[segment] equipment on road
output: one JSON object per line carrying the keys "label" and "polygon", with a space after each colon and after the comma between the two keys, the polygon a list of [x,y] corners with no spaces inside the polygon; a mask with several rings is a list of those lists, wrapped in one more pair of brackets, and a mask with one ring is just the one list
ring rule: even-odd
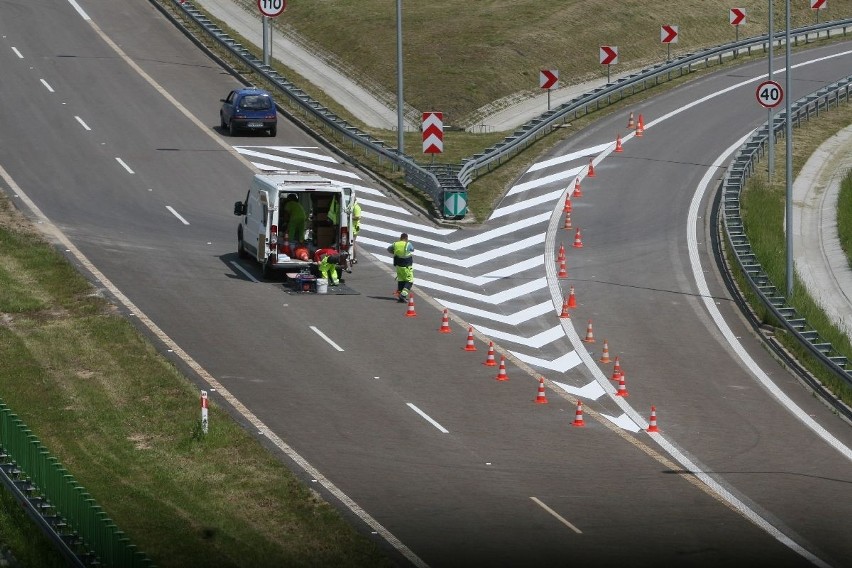
{"label": "equipment on road", "polygon": [[448,310],[446,307],[443,311],[441,326],[439,329],[439,332],[444,334],[451,333],[451,329],[449,325]]}
{"label": "equipment on road", "polygon": [[489,341],[489,346],[486,359],[483,365],[488,366],[496,366],[495,355],[495,351],[494,346],[492,341]]}
{"label": "equipment on road", "polygon": [[540,377],[536,399],[533,401],[537,404],[544,404],[548,403],[546,396],[544,381],[544,377]]}
{"label": "equipment on road", "polygon": [[508,381],[509,379],[507,375],[505,361],[505,356],[501,355],[498,371],[496,378],[497,381]]}
{"label": "equipment on road", "polygon": [[476,351],[477,349],[474,342],[473,327],[469,327],[468,334],[465,347],[464,348],[465,351]]}
{"label": "equipment on road", "polygon": [[646,431],[649,432],[659,432],[657,424],[656,411],[655,406],[651,406],[651,411],[649,423],[649,426]]}

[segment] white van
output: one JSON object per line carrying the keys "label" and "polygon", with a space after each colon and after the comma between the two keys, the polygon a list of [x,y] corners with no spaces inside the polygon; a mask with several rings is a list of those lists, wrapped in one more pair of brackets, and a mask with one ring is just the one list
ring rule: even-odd
{"label": "white van", "polygon": [[[261,264],[264,278],[270,278],[274,272],[297,273],[312,272],[316,277],[321,254],[329,254],[340,268],[349,272],[353,256],[352,213],[356,197],[352,187],[324,178],[313,172],[285,171],[255,174],[245,199],[235,203],[234,214],[242,217],[237,230],[237,250],[241,258],[253,258]],[[304,223],[300,222],[304,211]]]}

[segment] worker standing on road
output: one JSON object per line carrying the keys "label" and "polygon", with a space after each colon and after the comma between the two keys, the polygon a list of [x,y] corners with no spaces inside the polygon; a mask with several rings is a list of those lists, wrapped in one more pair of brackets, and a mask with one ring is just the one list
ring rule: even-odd
{"label": "worker standing on road", "polygon": [[293,249],[304,242],[305,236],[306,214],[303,206],[299,203],[298,198],[295,194],[289,194],[283,208],[287,215],[287,228],[289,240]]}
{"label": "worker standing on road", "polygon": [[357,236],[360,230],[361,207],[356,198],[353,208],[352,216],[353,222],[353,230],[352,234],[353,252],[352,264],[357,263],[357,254],[354,247]]}
{"label": "worker standing on road", "polygon": [[394,243],[387,248],[388,252],[393,254],[393,263],[396,268],[398,302],[406,302],[410,292],[414,280],[413,259],[414,245],[409,242],[407,233],[402,233],[398,241]]}

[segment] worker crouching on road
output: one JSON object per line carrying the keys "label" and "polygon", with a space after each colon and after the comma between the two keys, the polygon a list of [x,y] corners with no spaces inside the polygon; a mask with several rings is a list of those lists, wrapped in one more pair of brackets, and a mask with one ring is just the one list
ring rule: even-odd
{"label": "worker crouching on road", "polygon": [[396,268],[398,302],[406,302],[414,281],[413,260],[414,245],[408,241],[408,235],[403,232],[398,240],[387,248],[388,252],[393,254],[393,263]]}
{"label": "worker crouching on road", "polygon": [[339,259],[336,249],[326,248],[315,251],[314,260],[319,263],[317,267],[322,278],[328,280],[330,286],[338,286],[340,282],[338,277],[337,266]]}

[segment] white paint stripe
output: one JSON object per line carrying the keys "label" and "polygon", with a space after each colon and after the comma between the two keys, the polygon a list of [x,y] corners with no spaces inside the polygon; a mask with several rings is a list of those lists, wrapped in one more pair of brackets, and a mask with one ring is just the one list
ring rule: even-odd
{"label": "white paint stripe", "polygon": [[[470,276],[466,273],[458,273],[422,264],[418,264],[416,268],[419,273],[429,274],[452,280],[460,281],[473,286],[483,286],[502,281],[510,277],[516,276],[530,269],[540,267],[543,263],[543,257],[533,257],[533,258],[525,260],[480,276]],[[382,254],[376,253],[371,253],[377,261],[387,264],[392,264],[392,259],[386,252]]]}
{"label": "white paint stripe", "polygon": [[361,185],[351,184],[351,187],[356,190],[357,194],[367,194],[385,198],[387,197],[384,193],[377,189]]}
{"label": "white paint stripe", "polygon": [[589,381],[589,383],[582,387],[574,387],[561,382],[553,381],[553,383],[567,392],[576,396],[592,400],[596,400],[607,393],[595,380]]}
{"label": "white paint stripe", "polygon": [[11,48],[15,54],[16,54],[19,59],[24,59],[23,55],[22,54],[16,47],[12,46]]}
{"label": "white paint stripe", "polygon": [[806,426],[847,459],[852,460],[852,450],[815,421],[783,392],[758,365],[740,343],[719,311],[710,293],[700,262],[696,233],[698,226],[698,211],[708,186],[717,175],[717,168],[722,167],[729,156],[751,136],[747,135],[725,150],[703,177],[693,197],[688,214],[687,233],[687,241],[691,266],[698,290],[699,296],[720,331],[734,351],[757,379],[779,402]]}
{"label": "white paint stripe", "polygon": [[559,172],[550,175],[526,182],[520,183],[512,187],[506,196],[508,196],[520,193],[556,182],[571,179],[584,170],[588,166],[582,166]]}
{"label": "white paint stripe", "polygon": [[582,362],[579,355],[576,351],[572,351],[561,356],[553,360],[548,360],[513,351],[510,351],[511,354],[528,364],[562,373],[564,373],[576,367]]}
{"label": "white paint stripe", "polygon": [[230,264],[236,269],[253,282],[258,283],[259,281],[255,278],[236,261],[231,261]]}
{"label": "white paint stripe", "polygon": [[53,93],[55,92],[54,90],[48,83],[45,79],[40,79],[40,82],[46,87],[49,92]]}
{"label": "white paint stripe", "polygon": [[83,19],[87,21],[90,21],[90,17],[88,15],[79,5],[75,0],[68,0],[71,5],[78,13],[82,18]]}
{"label": "white paint stripe", "polygon": [[257,146],[244,145],[236,148],[252,148],[273,150],[290,154],[296,155],[314,160],[332,163],[340,163],[338,160],[331,156],[317,152],[309,152],[305,149],[319,149],[316,147],[301,147],[279,146]]}
{"label": "white paint stripe", "polygon": [[268,154],[247,149],[243,147],[234,147],[242,155],[265,160],[269,162],[287,164],[298,168],[331,174],[342,177],[359,179],[358,175],[342,169],[325,167],[314,163],[290,159],[271,154]]}
{"label": "white paint stripe", "polygon": [[117,157],[116,156],[116,160],[128,173],[133,174],[135,173],[121,158]]}
{"label": "white paint stripe", "polygon": [[[497,249],[490,250],[473,256],[455,258],[415,249],[415,263],[418,258],[448,264],[467,269],[491,260],[506,258],[513,252],[530,249],[539,245],[545,240],[545,232]],[[379,247],[383,252],[389,243],[369,238],[359,234],[358,239],[359,244]]]}
{"label": "white paint stripe", "polygon": [[412,403],[406,403],[409,407],[443,433],[448,433],[449,431],[442,426],[436,421],[429,416]]}
{"label": "white paint stripe", "polygon": [[528,171],[529,172],[535,171],[556,165],[560,165],[580,158],[587,157],[591,155],[595,155],[604,150],[610,143],[605,143],[575,151],[558,157],[535,163]]}
{"label": "white paint stripe", "polygon": [[555,326],[548,330],[539,333],[528,338],[523,336],[489,328],[472,322],[475,328],[484,335],[494,339],[511,342],[523,345],[531,348],[538,349],[566,336],[561,326]]}
{"label": "white paint stripe", "polygon": [[495,209],[489,219],[491,220],[531,208],[543,204],[549,204],[560,197],[563,193],[565,189],[561,189],[533,198],[526,198],[516,203]]}
{"label": "white paint stripe", "polygon": [[170,206],[166,206],[167,210],[168,210],[184,224],[189,225],[190,223],[178,213],[177,212],[174,208]]}
{"label": "white paint stripe", "polygon": [[91,131],[91,129],[80,117],[75,115],[75,119],[79,122],[78,123],[82,125],[85,130],[90,131]]}
{"label": "white paint stripe", "polygon": [[333,341],[324,333],[315,326],[310,326],[308,327],[328,343],[339,352],[343,352],[345,350],[342,348]]}
{"label": "white paint stripe", "polygon": [[610,416],[601,412],[600,415],[609,420],[613,423],[621,428],[635,433],[642,429],[625,413],[623,413],[617,417]]}
{"label": "white paint stripe", "polygon": [[[390,211],[405,215],[411,215],[411,213],[406,209],[402,207],[393,205],[389,203],[366,199],[358,196],[357,201],[362,207],[362,226],[366,217],[364,213],[370,213],[368,217],[373,218],[372,212],[374,210]],[[446,231],[442,234],[447,234],[454,231],[453,230],[439,229],[441,231]]]}
{"label": "white paint stripe", "polygon": [[547,288],[547,277],[543,277],[493,294],[484,294],[461,289],[455,286],[449,286],[418,278],[417,285],[441,292],[451,293],[458,297],[490,304],[497,305],[528,295],[536,291]]}
{"label": "white paint stripe", "polygon": [[580,530],[571,523],[565,519],[541,501],[535,497],[530,497],[533,501],[558,520],[565,525],[578,534],[583,534]]}
{"label": "white paint stripe", "polygon": [[531,319],[551,312],[553,307],[550,301],[545,302],[507,315],[493,313],[488,311],[479,309],[438,298],[435,298],[440,304],[455,312],[470,314],[474,316],[511,325],[518,325]]}

